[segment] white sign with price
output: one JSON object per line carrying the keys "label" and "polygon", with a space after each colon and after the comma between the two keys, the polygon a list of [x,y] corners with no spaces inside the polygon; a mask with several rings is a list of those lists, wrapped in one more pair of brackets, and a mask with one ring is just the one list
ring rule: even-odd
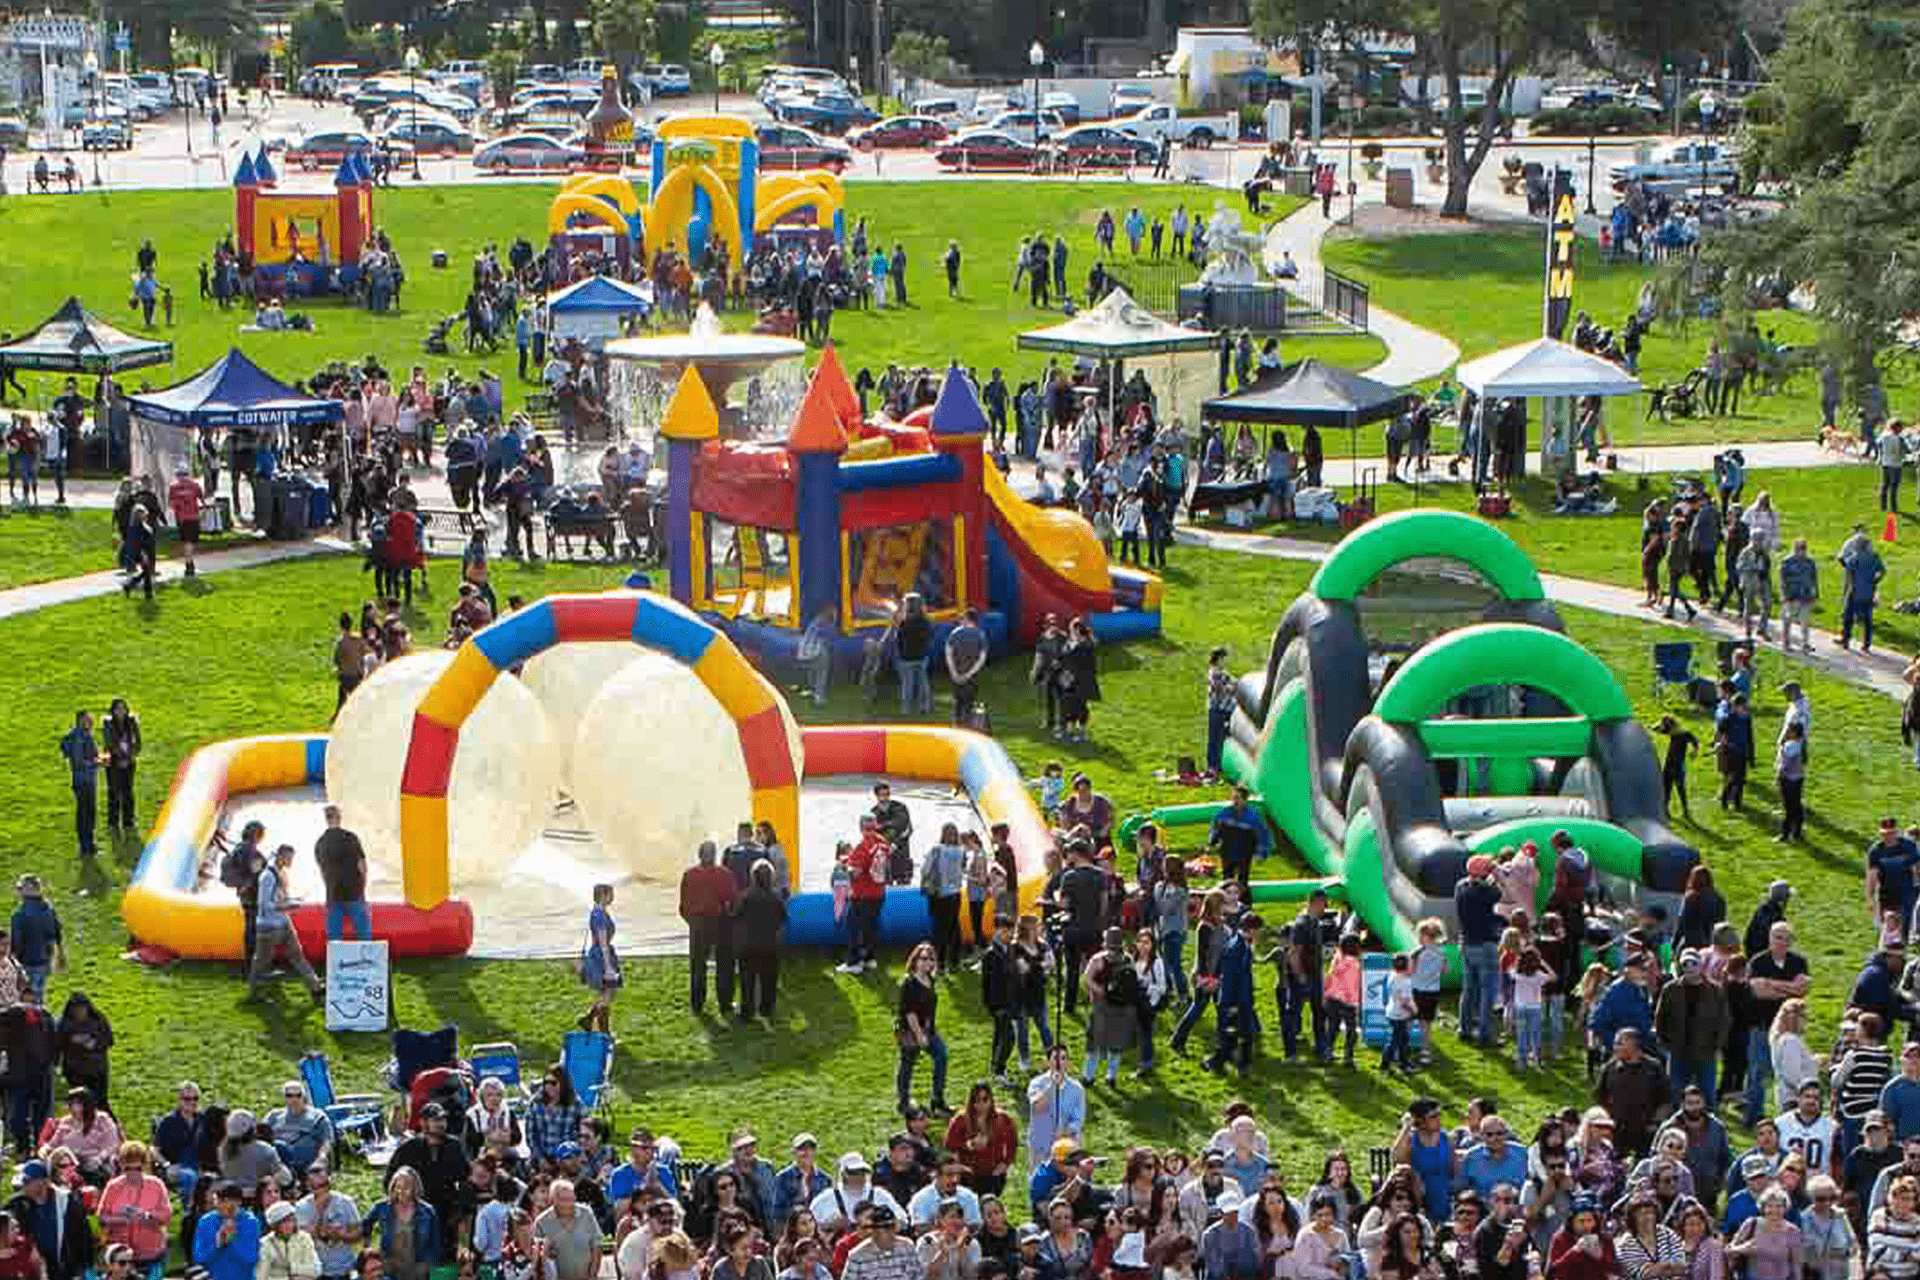
{"label": "white sign with price", "polygon": [[328,943],[326,971],[326,1024],[329,1031],[354,1031],[385,1032],[389,1026],[390,980],[388,944],[384,941],[367,942],[335,940]]}

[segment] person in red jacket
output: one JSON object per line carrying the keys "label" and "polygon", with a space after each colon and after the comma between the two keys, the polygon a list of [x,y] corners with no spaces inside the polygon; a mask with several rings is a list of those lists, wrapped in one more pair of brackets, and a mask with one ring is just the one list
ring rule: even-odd
{"label": "person in red jacket", "polygon": [[1548,1251],[1547,1280],[1619,1280],[1621,1272],[1611,1237],[1605,1232],[1598,1203],[1591,1195],[1580,1195],[1573,1200],[1566,1223],[1552,1236]]}
{"label": "person in red jacket", "polygon": [[415,512],[402,505],[394,510],[387,519],[386,534],[377,549],[377,590],[388,598],[404,595],[405,604],[411,605],[412,572],[416,569],[424,570],[424,557],[421,546],[419,518]]}
{"label": "person in red jacket", "polygon": [[735,967],[729,927],[738,889],[733,873],[718,863],[717,844],[710,839],[699,846],[697,865],[684,872],[680,888],[679,913],[689,928],[690,966],[690,1008],[698,1015],[705,1010],[708,956],[714,958],[719,1006],[723,1015],[732,1014],[735,982]]}
{"label": "person in red jacket", "polygon": [[204,492],[185,464],[178,464],[174,469],[174,478],[167,491],[167,503],[181,540],[184,576],[190,578],[196,575],[195,559],[200,531],[201,508]]}
{"label": "person in red jacket", "polygon": [[857,975],[878,964],[877,949],[880,915],[886,892],[893,842],[881,828],[876,817],[870,813],[860,817],[861,837],[848,856],[848,866],[851,873],[850,901],[847,922],[849,938],[849,955],[846,963],[835,968],[838,973]]}
{"label": "person in red jacket", "polygon": [[951,1118],[944,1140],[949,1155],[966,1167],[967,1185],[978,1195],[1001,1195],[1005,1189],[1008,1173],[1018,1151],[1018,1135],[1014,1119],[997,1107],[992,1087],[983,1080],[972,1087],[965,1108]]}

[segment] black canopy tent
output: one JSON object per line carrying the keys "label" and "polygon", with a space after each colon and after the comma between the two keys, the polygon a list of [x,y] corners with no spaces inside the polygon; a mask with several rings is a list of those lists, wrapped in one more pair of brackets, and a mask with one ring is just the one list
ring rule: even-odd
{"label": "black canopy tent", "polygon": [[1282,368],[1277,375],[1235,394],[1204,401],[1200,409],[1203,423],[1238,422],[1348,429],[1355,468],[1358,462],[1357,431],[1360,426],[1394,417],[1408,410],[1413,398],[1407,393],[1354,372],[1310,358]]}
{"label": "black canopy tent", "polygon": [[138,337],[119,330],[84,308],[76,297],[70,297],[54,314],[30,333],[0,346],[0,363],[16,369],[56,373],[101,375],[172,362],[174,346],[168,341]]}

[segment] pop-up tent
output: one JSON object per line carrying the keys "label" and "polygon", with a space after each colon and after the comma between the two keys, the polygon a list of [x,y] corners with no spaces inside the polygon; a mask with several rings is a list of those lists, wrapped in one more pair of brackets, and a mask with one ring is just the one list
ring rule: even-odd
{"label": "pop-up tent", "polygon": [[305,395],[264,372],[237,348],[185,381],[160,390],[128,397],[133,416],[132,475],[164,480],[178,464],[194,464],[195,431],[241,427],[271,432],[288,427],[342,423],[345,405],[338,401]]}
{"label": "pop-up tent", "polygon": [[[1172,356],[1182,352],[1218,350],[1225,337],[1218,333],[1191,329],[1162,320],[1133,300],[1124,289],[1115,288],[1094,306],[1060,324],[1019,334],[1016,342],[1019,349],[1060,352],[1105,362],[1163,354],[1169,359],[1169,387],[1173,387]],[[1108,422],[1112,421],[1114,406],[1114,390],[1120,380],[1117,372],[1109,380]],[[1170,408],[1161,417],[1174,416]]]}
{"label": "pop-up tent", "polygon": [[57,373],[100,375],[171,362],[174,354],[171,342],[134,336],[117,329],[83,307],[76,297],[70,297],[53,315],[30,333],[0,346],[0,362],[12,368]]}
{"label": "pop-up tent", "polygon": [[590,345],[618,336],[621,318],[629,315],[646,316],[654,308],[654,297],[650,286],[638,286],[602,276],[592,276],[547,295],[547,307],[552,323],[552,338],[557,341],[572,337]]}
{"label": "pop-up tent", "polygon": [[1358,457],[1358,427],[1394,417],[1406,411],[1411,399],[1404,390],[1368,378],[1358,373],[1309,358],[1282,369],[1278,375],[1235,394],[1206,400],[1200,406],[1203,422],[1246,422],[1274,425],[1312,425],[1321,429],[1344,428],[1350,432],[1350,449],[1356,464]]}
{"label": "pop-up tent", "polygon": [[[1502,399],[1542,398],[1541,465],[1543,474],[1555,470],[1556,463],[1572,459],[1573,400],[1587,396],[1609,397],[1638,394],[1643,388],[1637,377],[1615,363],[1558,340],[1543,337],[1461,364],[1456,371],[1462,386],[1476,394],[1483,426],[1488,403]],[[1477,431],[1475,477],[1482,476],[1492,443],[1484,429]]]}

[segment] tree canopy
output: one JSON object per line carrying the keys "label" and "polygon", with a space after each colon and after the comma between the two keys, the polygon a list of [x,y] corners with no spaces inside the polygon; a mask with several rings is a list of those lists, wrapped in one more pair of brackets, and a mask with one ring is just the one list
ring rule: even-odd
{"label": "tree canopy", "polygon": [[1779,215],[1708,236],[1702,262],[1722,284],[1723,301],[1736,314],[1753,304],[1755,282],[1768,277],[1810,286],[1825,348],[1855,386],[1876,377],[1920,306],[1920,97],[1912,89],[1913,68],[1920,63],[1920,4],[1910,0],[1808,0],[1791,18],[1783,48],[1769,61],[1774,82],[1748,100],[1741,164],[1747,180],[1778,184],[1788,198]]}

